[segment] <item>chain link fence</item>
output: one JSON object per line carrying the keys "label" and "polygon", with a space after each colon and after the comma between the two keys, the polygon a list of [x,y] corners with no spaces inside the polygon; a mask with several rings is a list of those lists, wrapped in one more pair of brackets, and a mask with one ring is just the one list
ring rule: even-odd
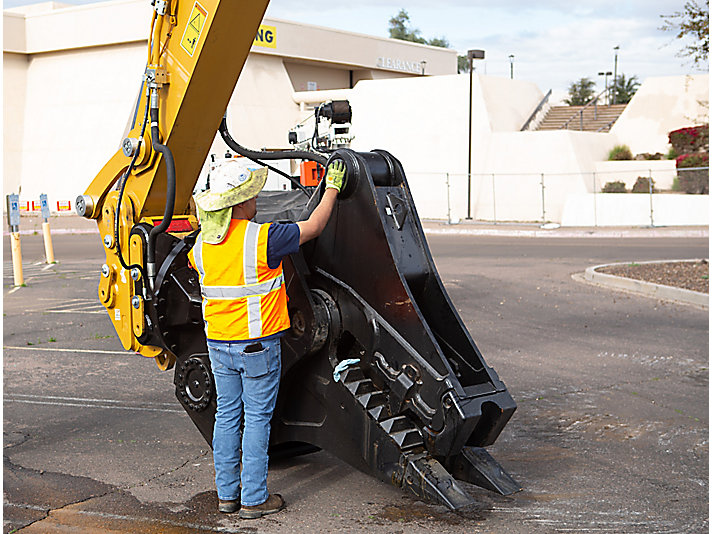
{"label": "chain link fence", "polygon": [[[660,169],[642,167],[619,171],[607,169],[588,173],[474,173],[469,176],[465,173],[433,172],[407,172],[409,185],[420,217],[428,219],[445,219],[451,222],[468,219],[497,224],[501,222],[534,222],[543,224],[552,222],[572,226],[603,226],[623,224],[642,225],[704,224],[691,219],[683,212],[693,205],[698,212],[707,201],[709,174],[709,167]],[[683,185],[689,189],[696,187],[695,194],[687,194],[682,189]]]}

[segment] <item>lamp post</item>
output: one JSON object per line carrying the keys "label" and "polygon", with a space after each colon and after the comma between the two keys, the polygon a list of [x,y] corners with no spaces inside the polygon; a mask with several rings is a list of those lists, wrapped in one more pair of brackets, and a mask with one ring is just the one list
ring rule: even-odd
{"label": "lamp post", "polygon": [[472,151],[472,107],[473,85],[473,59],[485,59],[485,50],[474,49],[476,50],[468,50],[467,55],[469,63],[469,116],[468,139],[468,183],[467,206],[467,215],[466,219],[472,219],[471,214],[471,173]]}
{"label": "lamp post", "polygon": [[425,75],[425,70],[427,62],[426,60],[421,60],[420,64],[421,68],[421,75]]}
{"label": "lamp post", "polygon": [[617,92],[618,94],[617,85],[617,73],[618,51],[621,47],[618,45],[613,48],[615,52],[614,61],[613,87],[613,104],[617,104]]}
{"label": "lamp post", "polygon": [[513,75],[514,71],[514,66],[513,68],[514,62],[514,57],[516,57],[512,54],[511,54],[508,56],[510,61],[510,79],[513,79],[514,77]]}
{"label": "lamp post", "polygon": [[[609,71],[605,71],[607,72],[598,72],[599,77],[600,76],[605,76],[604,81],[605,79],[604,85],[605,89],[608,89],[608,76],[612,75],[613,74]],[[610,93],[610,92],[606,92],[606,101],[609,106],[611,102]]]}

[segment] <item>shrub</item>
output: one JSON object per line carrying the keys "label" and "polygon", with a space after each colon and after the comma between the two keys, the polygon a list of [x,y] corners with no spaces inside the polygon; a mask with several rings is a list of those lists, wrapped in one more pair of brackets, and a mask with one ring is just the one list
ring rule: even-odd
{"label": "shrub", "polygon": [[683,128],[669,132],[668,138],[673,147],[678,154],[683,154],[704,151],[708,151],[709,145],[709,123],[702,125]]}
{"label": "shrub", "polygon": [[630,148],[626,145],[617,145],[609,152],[608,159],[609,161],[628,160],[632,160],[633,156]]}
{"label": "shrub", "polygon": [[666,156],[666,159],[671,160],[676,159],[679,155],[675,149],[675,148],[671,146]]}
{"label": "shrub", "polygon": [[627,191],[624,183],[619,181],[613,182],[607,182],[602,189],[602,193],[626,193]]}
{"label": "shrub", "polygon": [[662,160],[666,157],[663,154],[658,152],[658,153],[653,154],[649,153],[642,153],[636,154],[634,158],[637,161],[658,160]]}
{"label": "shrub", "polygon": [[651,190],[652,185],[652,192],[656,192],[654,185],[654,179],[647,177],[638,177],[636,181],[631,190],[632,193],[649,193]]}
{"label": "shrub", "polygon": [[682,191],[689,194],[709,194],[709,168],[689,170],[688,169],[699,167],[708,167],[709,163],[709,154],[703,153],[698,153],[694,154],[684,154],[676,159],[679,186]]}

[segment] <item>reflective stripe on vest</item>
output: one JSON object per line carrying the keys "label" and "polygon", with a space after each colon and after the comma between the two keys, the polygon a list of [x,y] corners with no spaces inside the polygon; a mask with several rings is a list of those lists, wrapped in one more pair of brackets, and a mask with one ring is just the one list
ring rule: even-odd
{"label": "reflective stripe on vest", "polygon": [[[204,264],[203,246],[215,246],[204,244],[199,234],[192,250],[193,262],[198,272],[203,300],[203,314],[207,324],[210,320],[206,315],[206,306],[208,301],[225,302],[242,300],[246,311],[246,325],[243,321],[240,331],[244,333],[240,338],[244,340],[244,334],[250,339],[266,336],[277,332],[263,332],[263,312],[267,314],[264,320],[271,321],[268,329],[275,329],[275,324],[281,329],[289,327],[289,321],[286,312],[286,305],[284,310],[273,308],[274,304],[268,305],[267,310],[263,310],[262,298],[279,291],[284,291],[284,277],[281,271],[281,266],[277,269],[272,270],[277,276],[264,281],[265,271],[260,282],[258,268],[260,249],[260,233],[261,225],[251,222],[247,222],[242,247],[242,261],[244,284],[240,285],[206,285],[206,274]],[[274,317],[274,313],[278,314],[279,320],[275,321],[270,319]],[[210,325],[206,324],[209,339]],[[266,249],[261,252],[266,257]],[[264,265],[266,258],[261,258]]]}

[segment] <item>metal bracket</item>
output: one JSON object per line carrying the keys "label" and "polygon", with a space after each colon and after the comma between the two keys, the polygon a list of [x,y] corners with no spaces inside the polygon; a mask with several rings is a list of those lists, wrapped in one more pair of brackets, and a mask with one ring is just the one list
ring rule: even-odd
{"label": "metal bracket", "polygon": [[406,203],[399,197],[389,192],[386,197],[388,204],[386,208],[386,213],[391,216],[392,216],[396,224],[397,229],[401,230],[404,224],[408,211]]}

